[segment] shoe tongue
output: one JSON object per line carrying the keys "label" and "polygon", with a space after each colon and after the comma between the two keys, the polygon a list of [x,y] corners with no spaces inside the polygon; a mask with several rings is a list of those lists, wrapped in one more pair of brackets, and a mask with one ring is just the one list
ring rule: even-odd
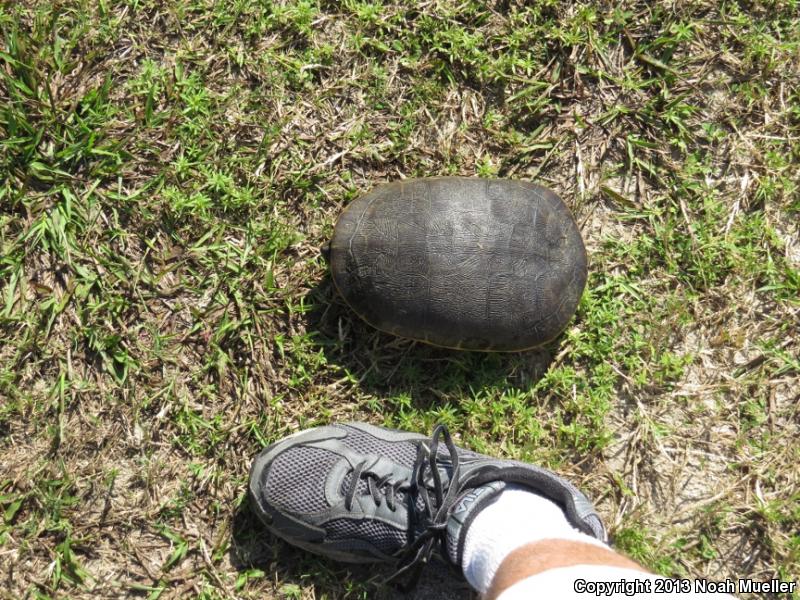
{"label": "shoe tongue", "polygon": [[[345,496],[348,491],[352,481],[353,474],[355,473],[351,470],[343,477],[340,490],[341,495]],[[357,483],[356,491],[356,495],[363,495],[368,493],[368,485],[366,480],[362,478]]]}
{"label": "shoe tongue", "polygon": [[[399,482],[411,480],[412,470],[408,467],[403,466],[383,457],[369,457],[360,471],[361,475],[356,488],[357,494],[367,493],[369,490],[367,479],[372,478],[379,479],[395,485]],[[350,469],[342,478],[340,486],[340,491],[344,494],[352,483],[352,479],[356,471],[351,464]]]}
{"label": "shoe tongue", "polygon": [[457,500],[454,505],[447,523],[447,550],[450,561],[454,564],[460,566],[460,550],[463,546],[463,540],[469,526],[479,511],[507,486],[503,481],[492,481],[483,485],[467,489]]}

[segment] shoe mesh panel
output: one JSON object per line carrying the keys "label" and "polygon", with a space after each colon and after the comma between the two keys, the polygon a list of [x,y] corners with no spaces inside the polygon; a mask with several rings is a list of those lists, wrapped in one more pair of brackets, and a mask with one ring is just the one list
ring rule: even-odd
{"label": "shoe mesh panel", "polygon": [[329,507],[325,499],[325,476],[340,458],[337,454],[318,448],[298,446],[277,455],[270,468],[265,486],[266,497],[269,502],[294,513],[312,513],[324,510]]}
{"label": "shoe mesh panel", "polygon": [[348,435],[345,441],[346,445],[357,453],[383,456],[406,467],[412,467],[417,455],[417,447],[416,443],[410,442],[388,442],[377,438],[359,429],[344,425],[340,426],[348,431]]}
{"label": "shoe mesh panel", "polygon": [[325,525],[328,539],[333,540],[343,540],[350,539],[367,541],[385,554],[393,554],[405,545],[408,541],[406,532],[400,530],[380,521],[361,520],[357,521],[352,519],[340,518],[331,521]]}

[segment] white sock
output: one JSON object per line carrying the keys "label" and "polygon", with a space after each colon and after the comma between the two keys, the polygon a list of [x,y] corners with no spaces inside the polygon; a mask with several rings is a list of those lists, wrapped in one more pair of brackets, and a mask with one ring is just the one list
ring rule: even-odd
{"label": "white sock", "polygon": [[492,503],[480,510],[466,532],[461,566],[465,577],[471,586],[483,595],[487,592],[500,565],[507,556],[519,547],[545,539],[566,539],[606,547],[604,543],[573,528],[560,508],[553,502],[518,485],[508,485]]}

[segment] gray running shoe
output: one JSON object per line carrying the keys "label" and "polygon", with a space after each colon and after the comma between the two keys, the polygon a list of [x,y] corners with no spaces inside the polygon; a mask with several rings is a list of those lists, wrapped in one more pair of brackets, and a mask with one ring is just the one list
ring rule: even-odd
{"label": "gray running shoe", "polygon": [[443,424],[436,427],[431,437],[356,422],[319,427],[295,433],[264,449],[256,458],[250,472],[249,494],[256,513],[270,531],[292,544],[312,552],[347,562],[394,562],[399,575],[410,572],[417,576],[439,542],[440,554],[455,565],[460,565],[465,533],[474,516],[509,483],[520,484],[560,505],[573,527],[606,542],[606,532],[590,501],[574,486],[545,469],[522,462],[492,458],[456,447]]}

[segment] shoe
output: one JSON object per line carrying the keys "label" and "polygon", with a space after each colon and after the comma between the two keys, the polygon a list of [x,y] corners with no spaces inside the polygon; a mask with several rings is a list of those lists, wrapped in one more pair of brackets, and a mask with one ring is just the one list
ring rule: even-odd
{"label": "shoe", "polygon": [[295,433],[267,447],[255,458],[250,472],[249,493],[254,510],[270,531],[291,544],[317,554],[348,562],[384,562],[396,564],[397,576],[411,572],[417,576],[437,545],[444,560],[460,566],[466,530],[477,512],[510,483],[520,484],[557,503],[575,528],[605,542],[607,532],[589,500],[570,483],[542,468],[522,462],[488,457],[455,446],[446,427],[438,425],[431,437],[358,422],[319,427]]}

